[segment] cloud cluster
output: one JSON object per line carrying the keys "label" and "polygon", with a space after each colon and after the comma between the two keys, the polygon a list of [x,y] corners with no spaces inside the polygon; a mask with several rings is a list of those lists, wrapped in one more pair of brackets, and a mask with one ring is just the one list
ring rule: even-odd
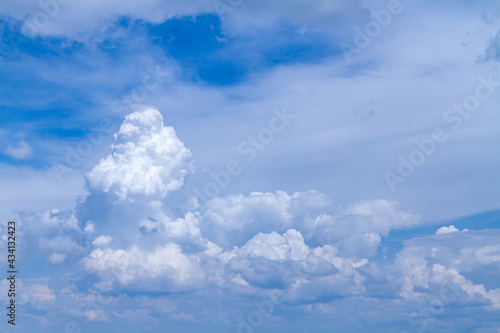
{"label": "cloud cluster", "polygon": [[[162,114],[154,109],[144,109],[127,116],[115,136],[111,154],[102,160],[86,176],[88,196],[80,201],[75,212],[52,210],[35,213],[21,213],[22,231],[33,242],[25,246],[36,251],[49,267],[60,267],[62,263],[77,273],[67,273],[47,284],[29,284],[41,307],[49,304],[71,304],[75,299],[96,293],[110,295],[113,305],[109,307],[94,307],[83,312],[90,321],[106,321],[124,314],[137,304],[137,297],[144,295],[161,300],[162,295],[184,294],[187,304],[200,297],[222,293],[227,297],[243,298],[259,296],[267,298],[271,291],[280,291],[282,303],[292,306],[315,306],[306,311],[327,311],[328,304],[338,299],[390,299],[412,302],[434,299],[448,283],[455,287],[458,304],[478,304],[492,311],[500,308],[500,291],[492,280],[500,274],[499,232],[459,230],[453,226],[439,228],[434,235],[407,240],[393,261],[380,255],[382,242],[392,231],[416,227],[421,217],[400,209],[397,202],[382,200],[366,200],[352,204],[342,209],[334,208],[325,196],[315,191],[288,193],[283,191],[230,195],[213,199],[184,211],[178,207],[179,201],[173,199],[172,191],[182,189],[185,179],[192,171],[192,155],[170,127],[164,127]],[[478,277],[484,271],[494,272],[491,279]],[[126,299],[128,305],[118,310],[118,299]],[[175,316],[190,318],[183,308]],[[149,317],[154,318],[152,310],[144,309]],[[78,313],[73,309],[67,313]]]}
{"label": "cloud cluster", "polygon": [[200,289],[208,283],[214,286],[230,285],[264,287],[299,288],[293,284],[310,274],[311,284],[324,284],[326,280],[332,279],[331,293],[344,293],[340,289],[347,285],[358,291],[363,289],[361,273],[356,270],[366,265],[390,230],[413,226],[418,223],[419,217],[400,210],[397,203],[380,200],[367,201],[354,204],[341,211],[333,213],[328,198],[315,191],[288,193],[281,191],[274,193],[255,192],[214,198],[180,215],[173,205],[178,203],[169,196],[170,191],[179,190],[192,170],[192,156],[171,127],[164,127],[162,114],[153,108],[129,114],[115,135],[111,153],[99,162],[85,177],[89,196],[78,205],[76,214],[56,210],[38,213],[24,213],[23,222],[31,226],[38,224],[59,229],[59,235],[39,239],[37,246],[44,248],[49,263],[56,265],[79,254],[84,271],[97,276],[96,288],[104,291],[118,287],[124,290],[161,292]]}
{"label": "cloud cluster", "polygon": [[[498,243],[500,232],[496,230],[481,231],[455,230],[439,228],[447,232],[439,231],[434,235],[406,241],[404,249],[398,254],[394,267],[398,272],[401,289],[400,294],[407,299],[416,298],[439,294],[447,283],[452,283],[458,287],[462,301],[477,302],[496,309],[500,309],[500,289],[496,283],[492,283],[492,278],[496,280],[500,267],[500,247]],[[484,274],[490,270],[494,272],[492,276],[484,276],[479,279],[482,283],[473,282],[472,276],[477,280],[477,274]]]}

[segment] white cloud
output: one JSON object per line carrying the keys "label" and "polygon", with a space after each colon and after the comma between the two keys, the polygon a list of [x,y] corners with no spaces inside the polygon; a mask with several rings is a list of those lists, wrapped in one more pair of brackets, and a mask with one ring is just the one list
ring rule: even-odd
{"label": "white cloud", "polygon": [[267,234],[260,233],[248,241],[238,252],[239,255],[246,256],[260,256],[272,260],[301,260],[305,259],[309,250],[308,246],[304,244],[304,239],[300,233],[293,229],[291,229],[282,235],[275,232]]}
{"label": "white cloud", "polygon": [[327,214],[323,214],[314,219],[313,226],[314,234],[322,244],[333,244],[341,251],[342,255],[354,258],[370,257],[375,255],[377,250],[381,243],[381,237],[389,234],[390,230],[396,230],[418,225],[420,216],[400,210],[397,202],[381,200],[371,200],[353,204],[346,209],[341,215],[333,216]]}
{"label": "white cloud", "polygon": [[260,232],[268,232],[277,231],[281,233],[285,232],[292,227],[301,232],[305,239],[311,239],[310,223],[312,219],[329,208],[329,203],[325,196],[315,191],[297,192],[290,194],[283,191],[277,191],[274,193],[252,192],[247,196],[241,194],[215,198],[205,203],[200,209],[203,221],[200,227],[205,236],[226,248],[230,248],[235,245],[241,246],[250,238]]}
{"label": "white cloud", "polygon": [[[288,212],[291,197],[283,191],[279,191],[275,194],[271,193],[253,192],[248,196],[240,195],[231,195],[225,198],[215,198],[206,203],[205,215],[216,224],[231,229],[241,229],[245,227],[245,224],[249,224],[256,220],[256,214],[267,216],[270,223],[285,223],[291,220],[291,216]],[[296,196],[301,195],[297,192]]]}
{"label": "white cloud", "polygon": [[[186,170],[192,155],[175,136],[175,148],[166,150],[169,155],[157,153],[160,139],[150,139],[164,130],[160,112],[149,109],[128,115],[115,138],[112,154],[100,162],[87,177],[90,193],[111,192],[120,198],[133,198],[135,202],[105,201],[103,209],[92,209],[91,196],[81,206],[87,209],[86,218],[98,227],[94,230],[99,235],[93,242],[95,248],[83,261],[86,272],[98,274],[100,281],[95,285],[102,290],[112,290],[118,287],[130,290],[193,290],[209,284],[213,286],[228,285],[254,287],[278,285],[287,286],[290,300],[297,303],[304,297],[315,299],[321,296],[308,290],[330,283],[328,295],[359,293],[364,290],[362,269],[370,262],[365,257],[373,256],[381,242],[381,237],[386,236],[391,229],[400,229],[417,224],[420,217],[400,210],[396,202],[380,200],[366,201],[351,205],[338,216],[323,213],[331,210],[329,200],[315,191],[288,193],[279,190],[275,193],[253,192],[246,196],[241,194],[215,198],[193,208],[182,217],[177,217],[163,199],[168,190],[164,193],[154,187],[160,182],[169,184],[179,176],[168,169],[163,175],[152,180],[142,166],[152,164],[150,155],[160,155],[163,165],[182,160],[182,155],[188,155],[187,162],[175,164],[179,168]],[[145,153],[145,146],[154,148],[152,153]],[[317,245],[321,247],[311,248],[307,243]],[[108,241],[113,234],[113,244]]]}
{"label": "white cloud", "polygon": [[173,219],[167,216],[163,211],[163,207],[161,201],[153,201],[148,204],[147,215],[148,213],[148,218],[142,219],[139,223],[141,230],[146,233],[157,232],[169,239],[174,239],[179,242],[191,240],[196,242],[202,238],[201,232],[199,228],[198,213],[194,214],[188,211],[184,217],[184,218]]}
{"label": "white cloud", "polygon": [[110,236],[98,236],[92,243],[92,245],[95,247],[102,247],[107,245],[114,239]]}
{"label": "white cloud", "polygon": [[59,228],[63,229],[68,230],[78,231],[79,229],[77,225],[78,221],[71,210],[62,210],[58,208],[51,209],[38,212],[30,212],[32,213],[24,212],[21,214],[24,222],[27,223],[33,223],[40,224],[40,228]]}
{"label": "white cloud", "polygon": [[486,230],[484,231],[458,231],[443,233],[437,235],[413,239],[406,242],[403,250],[399,252],[394,264],[394,268],[397,272],[401,295],[408,299],[413,299],[438,297],[447,282],[457,285],[459,289],[466,293],[463,302],[475,302],[476,296],[485,299],[495,308],[500,307],[500,288],[488,288],[482,283],[475,283],[469,276],[487,276],[490,269],[498,273],[498,266],[486,266],[498,261],[496,257],[498,250],[497,246],[499,234],[497,230]]}
{"label": "white cloud", "polygon": [[99,283],[99,287],[104,290],[109,290],[117,287],[113,282],[118,282],[118,287],[138,290],[188,290],[195,286],[203,285],[205,274],[196,259],[191,258],[182,252],[180,246],[171,243],[150,252],[144,251],[134,246],[129,250],[97,249],[92,251],[88,257],[83,259],[83,262],[87,271],[96,273],[102,278],[102,282]]}
{"label": "white cloud", "polygon": [[356,215],[370,217],[371,222],[366,225],[368,229],[382,234],[386,236],[391,229],[401,229],[413,226],[417,224],[420,218],[418,215],[412,214],[399,209],[399,203],[393,201],[379,200],[368,200],[352,204],[345,210],[343,215]]}
{"label": "white cloud", "polygon": [[[175,189],[180,189],[191,168],[191,154],[172,129],[163,125],[161,114],[157,110],[149,109],[127,116],[115,137],[112,154],[103,159],[87,176],[89,196],[79,202],[75,211],[53,209],[35,213],[22,212],[21,221],[29,235],[38,232],[35,243],[25,245],[42,252],[50,263],[81,264],[82,270],[75,275],[61,277],[61,281],[53,281],[50,288],[35,290],[41,303],[70,298],[70,303],[78,299],[77,287],[88,286],[88,291],[109,292],[136,304],[135,295],[147,294],[182,293],[189,303],[199,297],[208,297],[221,292],[228,298],[264,295],[270,290],[280,289],[284,302],[299,307],[309,305],[317,311],[319,304],[328,304],[339,298],[377,299],[380,295],[409,302],[435,298],[444,282],[454,283],[463,293],[461,302],[481,302],[495,309],[499,303],[498,289],[492,288],[487,281],[478,281],[473,274],[484,272],[486,266],[494,270],[498,260],[498,233],[459,231],[452,226],[439,229],[437,235],[408,240],[393,262],[376,255],[382,243],[392,230],[411,228],[419,223],[421,217],[401,209],[396,201],[368,200],[352,203],[344,209],[334,208],[325,196],[314,191],[290,193],[283,191],[231,195],[215,198],[185,211],[178,208],[179,200],[167,195]],[[94,321],[111,320],[125,315],[128,310],[118,311],[111,307],[86,309],[78,314]],[[152,317],[147,310],[137,309],[140,313]]]}
{"label": "white cloud", "polygon": [[500,261],[500,246],[496,246],[490,245],[492,246],[488,246],[482,247],[480,248],[475,251],[475,254],[479,262],[483,264],[489,264]]}
{"label": "white cloud", "polygon": [[90,222],[88,223],[87,223],[84,229],[84,233],[87,234],[92,234],[94,231],[94,225]]}
{"label": "white cloud", "polygon": [[42,249],[46,249],[69,253],[84,253],[87,251],[82,247],[74,240],[68,237],[64,236],[57,236],[53,238],[41,238],[39,241],[40,246]]}
{"label": "white cloud", "polygon": [[66,255],[64,254],[62,254],[55,252],[49,256],[48,260],[53,264],[58,264],[64,262],[66,258]]}
{"label": "white cloud", "polygon": [[456,226],[451,225],[448,227],[444,226],[440,228],[436,231],[436,235],[449,233],[454,232],[461,231],[455,227]]}
{"label": "white cloud", "polygon": [[466,278],[462,275],[455,269],[451,269],[447,268],[443,265],[439,264],[434,264],[432,267],[432,275],[431,280],[439,285],[443,285],[447,282],[451,282],[456,284],[460,286],[462,290],[466,292],[469,298],[473,298],[478,295],[490,301],[492,306],[497,309],[500,309],[500,288],[488,290],[481,284],[474,284],[474,282]]}
{"label": "white cloud", "polygon": [[29,159],[34,156],[33,155],[33,151],[31,146],[24,141],[20,141],[17,147],[12,147],[10,146],[5,149],[5,153],[11,157],[15,159],[19,159],[24,160]]}
{"label": "white cloud", "polygon": [[114,193],[120,200],[128,199],[133,200],[135,196],[158,197],[164,197],[170,192],[181,188],[184,183],[184,179],[191,173],[191,153],[177,137],[173,127],[163,127],[163,118],[160,112],[154,109],[147,109],[140,112],[134,112],[126,117],[118,132],[114,136],[114,143],[112,147],[112,153],[105,158],[86,175],[87,184],[90,192],[97,192]]}
{"label": "white cloud", "polygon": [[36,285],[26,286],[24,288],[24,293],[29,296],[30,299],[42,302],[50,302],[55,300],[56,296],[53,290],[49,289],[47,285],[46,285],[34,284]]}

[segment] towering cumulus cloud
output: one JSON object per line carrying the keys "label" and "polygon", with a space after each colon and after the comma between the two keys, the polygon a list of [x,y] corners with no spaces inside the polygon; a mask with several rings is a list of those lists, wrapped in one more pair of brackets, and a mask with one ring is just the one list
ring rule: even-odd
{"label": "towering cumulus cloud", "polygon": [[112,193],[121,199],[132,199],[136,196],[154,196],[163,197],[171,191],[180,189],[184,182],[185,177],[191,173],[191,153],[177,137],[173,127],[163,127],[163,118],[159,111],[154,109],[148,109],[142,112],[132,113],[126,117],[118,133],[114,135],[113,151],[95,167],[87,176],[87,183],[90,191],[100,191]]}
{"label": "towering cumulus cloud", "polygon": [[[279,286],[290,292],[285,297],[300,303],[301,294],[309,293],[308,299],[316,299],[322,294],[305,292],[317,284],[318,291],[328,281],[327,297],[346,293],[343,289],[349,288],[357,293],[364,290],[362,273],[357,269],[369,264],[369,258],[375,255],[383,237],[392,229],[415,225],[419,217],[399,210],[396,203],[378,200],[354,204],[336,216],[328,214],[329,204],[324,195],[311,191],[291,194],[281,191],[274,193],[253,192],[246,196],[241,194],[215,198],[181,216],[176,216],[171,208],[170,191],[181,189],[185,178],[191,171],[191,153],[175,135],[173,128],[164,126],[160,111],[147,109],[127,116],[115,137],[111,154],[102,160],[86,177],[90,195],[83,204],[87,221],[80,221],[87,231],[86,235],[91,251],[82,261],[85,270],[99,279],[94,286],[101,290],[149,291],[166,292],[235,285],[267,288]],[[295,284],[305,277],[302,267],[310,269],[307,287]],[[108,199],[95,206],[95,197]]]}

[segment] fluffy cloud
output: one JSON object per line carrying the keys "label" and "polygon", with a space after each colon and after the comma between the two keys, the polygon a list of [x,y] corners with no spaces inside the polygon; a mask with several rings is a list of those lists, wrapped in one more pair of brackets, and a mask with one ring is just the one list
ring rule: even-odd
{"label": "fluffy cloud", "polygon": [[291,229],[282,235],[275,232],[267,234],[260,233],[248,241],[237,253],[242,256],[261,257],[272,260],[300,260],[305,258],[309,250],[308,246],[304,244],[304,239],[300,233],[293,229]]}
{"label": "fluffy cloud", "polygon": [[397,229],[407,228],[418,224],[419,216],[399,210],[399,205],[395,202],[380,200],[374,200],[372,201],[366,201],[354,204],[349,207],[340,216],[334,216],[323,214],[317,217],[314,221],[313,226],[314,234],[322,244],[335,244],[345,256],[356,258],[370,257],[374,255],[381,243],[381,237],[389,234],[390,230]]}
{"label": "fluffy cloud", "polygon": [[448,227],[444,226],[440,228],[436,231],[436,235],[449,233],[459,231],[461,231],[454,226],[455,225],[451,225]]}
{"label": "fluffy cloud", "polygon": [[292,302],[299,302],[305,297],[311,301],[325,296],[310,291],[326,288],[328,296],[356,294],[365,291],[363,283],[372,268],[367,270],[368,258],[375,254],[383,238],[392,230],[410,227],[418,223],[419,217],[400,210],[397,203],[380,200],[365,201],[353,204],[336,215],[332,213],[329,200],[322,194],[312,191],[289,194],[283,191],[273,193],[255,192],[214,198],[179,216],[164,199],[171,190],[182,188],[184,178],[190,171],[191,155],[170,127],[164,127],[161,114],[152,108],[127,115],[115,138],[112,154],[102,160],[86,177],[90,195],[79,207],[87,213],[78,215],[87,222],[82,224],[93,250],[82,262],[87,273],[96,274],[99,281],[95,286],[101,290],[112,290],[117,287],[127,290],[171,291],[176,290],[196,290],[209,284],[213,287],[229,285],[263,288],[277,287],[285,288],[287,298]]}
{"label": "fluffy cloud", "polygon": [[[172,291],[177,290],[195,290],[209,285],[213,287],[228,285],[264,288],[276,287],[285,288],[287,300],[298,303],[305,297],[310,301],[326,296],[311,291],[326,288],[328,296],[356,294],[365,291],[363,283],[368,257],[373,256],[384,237],[391,230],[414,226],[420,217],[400,210],[397,203],[381,200],[365,201],[351,205],[337,215],[332,214],[329,200],[322,194],[312,191],[289,194],[283,191],[273,193],[255,192],[214,198],[179,216],[163,200],[170,190],[182,188],[184,178],[190,171],[191,155],[170,127],[164,127],[161,115],[157,110],[147,109],[127,116],[115,137],[112,154],[102,160],[86,177],[90,196],[79,206],[87,210],[85,229],[94,250],[81,261],[87,273],[96,274],[99,281],[95,286],[101,290],[112,290],[117,287],[126,290]],[[99,200],[100,206],[94,206],[93,198],[101,198],[100,193],[119,200]],[[107,218],[95,216],[98,211]]]}
{"label": "fluffy cloud", "polygon": [[185,255],[177,244],[167,244],[149,253],[133,246],[130,250],[97,249],[91,252],[88,258],[83,260],[86,269],[90,272],[97,273],[102,279],[98,286],[105,291],[111,288],[128,288],[145,291],[176,291],[189,289],[195,285],[203,285],[205,275],[196,258]]}
{"label": "fluffy cloud", "polygon": [[102,247],[107,245],[111,242],[113,238],[110,236],[98,236],[92,243],[92,245],[96,247]]}
{"label": "fluffy cloud", "polygon": [[147,217],[140,220],[139,225],[142,232],[146,234],[151,233],[157,233],[168,240],[174,240],[178,242],[183,242],[190,241],[195,242],[199,241],[202,237],[199,225],[198,215],[191,212],[187,212],[184,217],[180,217],[175,219],[168,216],[163,210],[163,204],[159,201],[153,201],[148,204],[147,211]]}
{"label": "fluffy cloud", "polygon": [[366,258],[356,261],[342,257],[334,246],[326,245],[310,249],[305,243],[301,233],[294,229],[290,229],[282,235],[275,232],[266,234],[260,233],[252,238],[243,246],[235,252],[228,265],[231,271],[238,274],[239,284],[268,288],[282,288],[283,298],[292,303],[313,302],[341,296],[353,296],[365,291],[363,272],[357,270],[369,263]]}
{"label": "fluffy cloud", "polygon": [[86,177],[88,187],[90,192],[99,191],[115,194],[121,200],[128,199],[132,200],[136,196],[151,196],[164,197],[171,191],[179,189],[183,185],[185,177],[191,173],[191,153],[177,137],[173,127],[163,127],[163,118],[160,112],[154,109],[147,110],[130,114],[125,119],[119,130],[115,135],[111,154],[101,161]]}
{"label": "fluffy cloud", "polygon": [[[495,308],[500,308],[500,288],[492,287],[491,279],[496,279],[500,271],[500,261],[499,250],[497,245],[500,234],[498,230],[478,231],[460,231],[456,230],[406,241],[404,249],[398,254],[394,267],[398,272],[401,289],[401,295],[408,299],[423,297],[437,297],[447,283],[455,284],[459,291],[463,291],[462,302],[475,302],[478,297]],[[482,276],[482,283],[475,283],[469,276]]]}
{"label": "fluffy cloud", "polygon": [[271,193],[252,192],[249,196],[239,195],[232,195],[225,198],[215,198],[206,203],[205,215],[217,225],[231,229],[243,229],[246,225],[251,223],[260,216],[255,216],[256,213],[260,213],[265,216],[268,216],[270,221],[277,223],[276,221],[281,221],[285,223],[291,219],[291,217],[287,210],[291,199],[285,192],[279,191],[275,194]]}
{"label": "fluffy cloud", "polygon": [[241,194],[224,197],[215,198],[207,202],[202,208],[203,216],[205,219],[202,229],[205,234],[216,242],[225,246],[230,247],[234,245],[242,245],[252,236],[260,232],[284,231],[293,224],[293,217],[290,210],[300,198],[305,195],[317,196],[321,201],[321,197],[315,193],[296,193],[291,196],[281,190],[274,194],[270,193],[252,192],[248,197]]}
{"label": "fluffy cloud", "polygon": [[[139,295],[150,295],[151,300],[160,301],[161,295],[181,293],[185,299],[177,300],[177,304],[189,304],[204,298],[214,299],[245,300],[254,297],[268,297],[269,292],[279,291],[282,302],[295,309],[317,313],[328,310],[336,299],[354,299],[364,302],[369,299],[380,301],[389,297],[394,302],[406,302],[404,312],[411,311],[413,305],[438,299],[445,288],[452,288],[455,304],[479,304],[490,312],[500,308],[500,289],[495,287],[495,281],[500,275],[500,250],[498,246],[499,232],[459,230],[453,226],[439,228],[435,235],[407,240],[393,260],[378,254],[383,240],[391,231],[414,227],[419,224],[420,216],[402,210],[397,202],[384,200],[367,200],[350,204],[344,209],[334,208],[325,196],[315,191],[288,193],[283,191],[269,192],[255,192],[217,197],[187,210],[178,208],[181,199],[173,199],[170,191],[181,191],[185,178],[191,171],[191,154],[170,127],[165,127],[160,113],[152,108],[127,115],[115,138],[112,154],[103,159],[86,177],[89,195],[79,201],[75,212],[56,209],[33,213],[20,213],[23,234],[33,241],[25,243],[26,248],[36,251],[46,267],[72,267],[77,273],[62,274],[47,285],[37,284],[30,287],[34,297],[29,301],[42,307],[70,304],[96,293],[109,293],[112,306],[63,310],[76,316],[84,316],[91,321],[105,321],[130,315],[130,307],[136,307]],[[141,306],[140,315],[153,320],[160,313],[171,318],[193,318],[185,309],[157,309],[153,311]],[[117,309],[123,299],[127,305]]]}

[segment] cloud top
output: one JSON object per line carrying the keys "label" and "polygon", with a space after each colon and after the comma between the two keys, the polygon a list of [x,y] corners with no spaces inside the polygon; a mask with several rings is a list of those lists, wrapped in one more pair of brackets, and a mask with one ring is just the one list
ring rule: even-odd
{"label": "cloud top", "polygon": [[147,110],[132,113],[126,117],[118,132],[114,136],[114,142],[112,146],[112,153],[102,160],[86,176],[87,185],[90,192],[103,192],[116,195],[120,200],[128,199],[132,200],[137,196],[158,197],[163,198],[170,192],[180,189],[184,183],[185,178],[192,172],[192,154],[177,137],[175,131],[172,127],[164,127],[162,114],[157,109],[145,109]]}

